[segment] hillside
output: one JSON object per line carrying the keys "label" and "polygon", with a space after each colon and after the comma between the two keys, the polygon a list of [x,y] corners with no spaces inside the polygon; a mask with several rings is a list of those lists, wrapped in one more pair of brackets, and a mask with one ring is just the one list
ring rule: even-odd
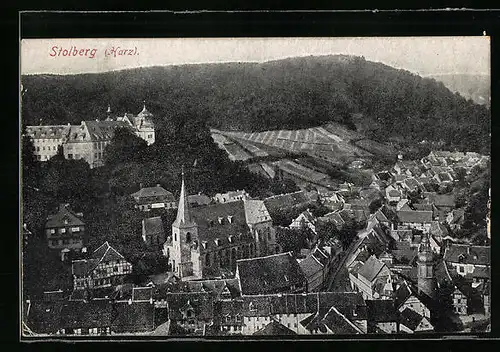
{"label": "hillside", "polygon": [[[486,107],[469,102],[464,98],[453,93],[440,82],[357,57],[339,55],[292,58],[262,63],[231,63],[188,65],[143,68],[95,74],[70,75],[66,76],[42,75],[22,76],[22,85],[29,90],[23,98],[23,118],[25,123],[77,123],[82,119],[103,118],[109,103],[114,113],[139,112],[143,100],[147,101],[148,109],[155,114],[160,139],[166,139],[173,133],[172,126],[182,124],[189,119],[183,111],[189,110],[204,118],[204,124],[219,130],[253,132],[285,129],[294,130],[320,126],[328,122],[338,122],[350,127],[363,126],[363,132],[367,138],[383,142],[397,136],[408,144],[424,140],[443,141],[444,147],[489,152],[490,112]],[[362,121],[353,121],[352,116],[362,116]]]}
{"label": "hillside", "polygon": [[471,99],[478,104],[490,105],[490,76],[477,74],[443,74],[441,75],[435,75],[429,76],[436,80],[443,82],[445,86],[453,92],[457,92],[467,99]]}

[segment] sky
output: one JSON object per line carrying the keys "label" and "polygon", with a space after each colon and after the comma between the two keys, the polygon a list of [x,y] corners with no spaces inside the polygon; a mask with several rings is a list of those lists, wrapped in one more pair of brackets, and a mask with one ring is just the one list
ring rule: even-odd
{"label": "sky", "polygon": [[[70,74],[100,72],[145,66],[154,66],[219,62],[260,62],[298,56],[343,54],[364,56],[366,60],[380,62],[398,68],[402,68],[421,75],[449,74],[454,73],[490,74],[490,41],[488,36],[476,36],[472,37],[375,37],[353,38],[326,37],[302,38],[165,38],[123,39],[119,38],[85,39],[23,39],[21,43],[20,56],[20,74]],[[63,56],[69,51],[77,56]],[[118,49],[113,52],[113,47]]]}

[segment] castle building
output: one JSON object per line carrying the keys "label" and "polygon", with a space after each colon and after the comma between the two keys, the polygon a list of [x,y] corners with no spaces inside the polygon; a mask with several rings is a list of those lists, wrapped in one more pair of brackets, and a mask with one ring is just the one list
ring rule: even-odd
{"label": "castle building", "polygon": [[47,161],[58,153],[58,151],[68,137],[71,126],[66,125],[27,126],[26,131],[27,135],[31,138],[35,149],[34,154],[39,161]]}
{"label": "castle building", "polygon": [[224,271],[234,273],[236,269],[236,260],[246,258],[250,258],[277,253],[281,250],[276,242],[275,230],[272,225],[272,220],[263,202],[259,200],[245,200],[194,207],[190,209],[185,186],[184,176],[182,176],[181,191],[176,220],[172,223],[172,236],[167,239],[164,246],[164,253],[168,258],[171,269],[176,276],[186,279],[194,279],[220,277]]}
{"label": "castle building", "polygon": [[27,134],[32,139],[35,149],[35,155],[39,161],[46,161],[57,154],[61,147],[63,154],[66,159],[84,159],[92,168],[104,165],[103,159],[104,149],[111,141],[117,128],[126,128],[139,137],[146,141],[148,145],[154,143],[155,139],[155,131],[154,124],[152,120],[153,115],[148,111],[144,105],[142,111],[136,116],[127,113],[122,117],[112,118],[110,107],[108,107],[106,120],[81,121],[80,125],[29,126],[26,129]]}
{"label": "castle building", "polygon": [[428,235],[424,235],[421,242],[418,255],[417,267],[418,287],[418,291],[427,295],[432,298],[434,297],[436,286],[436,282],[434,274],[434,254],[430,246],[429,241]]}

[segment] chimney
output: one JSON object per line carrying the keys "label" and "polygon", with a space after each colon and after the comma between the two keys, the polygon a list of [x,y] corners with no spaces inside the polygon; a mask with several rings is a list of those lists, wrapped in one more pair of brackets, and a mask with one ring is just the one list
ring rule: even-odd
{"label": "chimney", "polygon": [[162,186],[158,183],[157,182],[156,187],[160,187]]}

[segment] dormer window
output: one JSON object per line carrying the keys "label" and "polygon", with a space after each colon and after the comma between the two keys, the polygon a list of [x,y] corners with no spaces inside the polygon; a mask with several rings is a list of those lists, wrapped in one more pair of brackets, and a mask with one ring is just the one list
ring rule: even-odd
{"label": "dormer window", "polygon": [[203,248],[206,249],[207,247],[207,243],[208,242],[204,241],[202,243]]}
{"label": "dormer window", "polygon": [[284,278],[287,283],[289,280],[287,276],[285,274]]}
{"label": "dormer window", "polygon": [[234,239],[233,237],[235,236],[231,235],[228,237],[229,242],[232,243],[233,243]]}
{"label": "dormer window", "polygon": [[225,218],[221,217],[218,217],[218,220],[219,224],[223,224],[223,219]]}
{"label": "dormer window", "polygon": [[227,218],[229,223],[232,223],[233,221],[233,216],[228,216]]}
{"label": "dormer window", "polygon": [[249,305],[249,310],[251,311],[255,311],[256,309],[254,306],[253,302],[250,302]]}

